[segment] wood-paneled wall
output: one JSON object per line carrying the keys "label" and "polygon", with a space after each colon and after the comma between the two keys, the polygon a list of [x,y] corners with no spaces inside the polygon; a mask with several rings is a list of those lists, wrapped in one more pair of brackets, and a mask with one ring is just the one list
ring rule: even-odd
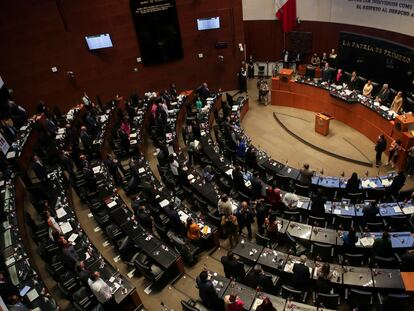
{"label": "wood-paneled wall", "polygon": [[[179,90],[190,89],[207,80],[212,89],[234,89],[237,84],[237,74],[244,54],[238,50],[238,43],[244,43],[244,37],[241,0],[176,0],[184,52],[184,59],[162,65],[146,66],[137,63],[136,58],[140,56],[139,45],[137,40],[129,7],[129,0],[72,0],[68,1],[54,0],[27,0],[25,1],[0,1],[0,73],[8,87],[14,90],[12,96],[32,113],[39,99],[43,99],[50,108],[56,105],[64,111],[80,101],[84,89],[92,99],[98,94],[104,102],[118,94],[126,96],[135,91],[141,94],[149,89],[160,90],[167,87],[173,82]],[[115,47],[95,52],[89,52],[83,36],[109,32]],[[221,29],[209,31],[197,31],[196,22],[197,17],[221,16]],[[228,43],[228,49],[218,50],[213,46],[219,41]],[[66,76],[66,71],[73,71],[75,75],[73,81]],[[224,55],[224,62],[218,62],[218,55]],[[50,70],[54,65],[59,69],[56,74]],[[198,59],[198,53],[204,53],[204,59]]]}
{"label": "wood-paneled wall", "polygon": [[[342,24],[321,22],[303,21],[294,30],[309,32],[313,33],[313,50],[318,53],[328,52],[333,48],[338,49],[339,31],[347,31],[374,36],[412,47],[414,47],[414,37],[409,36],[393,32],[358,26]],[[284,45],[283,33],[279,21],[264,20],[260,21],[244,21],[244,27],[247,49],[247,55],[252,55],[256,60],[263,61],[273,61],[281,59],[281,55]]]}

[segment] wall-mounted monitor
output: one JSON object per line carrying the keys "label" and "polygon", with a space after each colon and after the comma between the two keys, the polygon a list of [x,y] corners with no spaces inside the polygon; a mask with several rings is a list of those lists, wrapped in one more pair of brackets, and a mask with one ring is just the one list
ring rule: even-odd
{"label": "wall-mounted monitor", "polygon": [[88,46],[89,50],[94,50],[108,48],[113,47],[112,41],[110,36],[107,32],[106,34],[102,34],[90,36],[85,36],[85,39]]}
{"label": "wall-mounted monitor", "polygon": [[204,30],[219,29],[220,27],[220,17],[211,17],[209,18],[203,18],[197,19],[197,27],[199,31]]}

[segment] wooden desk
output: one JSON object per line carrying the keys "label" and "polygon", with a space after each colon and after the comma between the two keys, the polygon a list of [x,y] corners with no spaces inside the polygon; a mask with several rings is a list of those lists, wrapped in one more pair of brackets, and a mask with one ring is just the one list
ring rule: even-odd
{"label": "wooden desk", "polygon": [[414,292],[414,272],[401,272],[401,276],[404,284],[405,290],[408,292]]}
{"label": "wooden desk", "polygon": [[[292,81],[284,82],[277,78],[273,78],[272,82],[271,99],[272,105],[286,106],[311,111],[318,113],[322,111],[330,115],[340,122],[342,122],[358,131],[375,143],[380,134],[384,134],[389,145],[391,141],[397,138],[403,140],[406,133],[394,131],[394,121],[389,121],[374,111],[359,103],[349,103],[337,98],[331,96],[327,90],[315,86],[299,83]],[[396,163],[397,167],[402,168],[405,164],[406,153],[403,152]]]}

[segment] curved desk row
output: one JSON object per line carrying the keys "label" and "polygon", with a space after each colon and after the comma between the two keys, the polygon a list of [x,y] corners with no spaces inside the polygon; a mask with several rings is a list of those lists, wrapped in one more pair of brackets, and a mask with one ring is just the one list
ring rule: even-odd
{"label": "curved desk row", "polygon": [[[272,105],[286,106],[301,109],[312,111],[316,113],[323,112],[332,116],[337,120],[344,123],[358,131],[375,143],[380,134],[384,134],[388,142],[399,138],[402,142],[403,148],[407,149],[414,144],[414,137],[408,132],[403,132],[396,129],[396,121],[389,121],[377,112],[367,107],[360,103],[350,103],[342,99],[332,96],[329,91],[323,88],[312,85],[290,81],[283,81],[278,78],[272,78],[272,84],[271,95]],[[404,152],[395,165],[400,168],[404,168],[406,156]]]}

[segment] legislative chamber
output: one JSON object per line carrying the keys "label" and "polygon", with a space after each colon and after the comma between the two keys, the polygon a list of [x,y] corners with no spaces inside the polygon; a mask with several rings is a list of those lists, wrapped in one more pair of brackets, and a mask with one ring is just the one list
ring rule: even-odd
{"label": "legislative chamber", "polygon": [[218,2],[174,0],[86,1],[2,2],[0,6],[2,48],[0,52],[0,184],[1,208],[0,311],[80,311],[147,310],[222,311],[413,310],[414,285],[414,34],[411,21],[414,9],[409,1],[276,0],[256,1],[228,0]]}

